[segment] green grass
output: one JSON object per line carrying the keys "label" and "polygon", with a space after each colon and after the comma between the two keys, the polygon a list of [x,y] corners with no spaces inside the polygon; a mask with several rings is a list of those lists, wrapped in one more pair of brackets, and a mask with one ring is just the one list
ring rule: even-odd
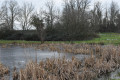
{"label": "green grass", "polygon": [[[100,33],[97,35],[101,36],[98,38],[94,38],[93,40],[79,41],[74,41],[74,43],[100,43],[103,44],[101,43],[108,44],[114,44],[116,45],[120,44],[120,34],[118,33]],[[54,41],[50,41],[49,43],[55,43],[60,42],[61,43],[63,41],[56,41],[58,42]],[[69,43],[69,41],[65,41],[65,43]]]}
{"label": "green grass", "polygon": [[31,41],[19,40],[0,40],[0,44],[6,44],[19,43],[27,43],[25,44],[30,43],[28,44],[33,43],[42,43],[39,41]]}
{"label": "green grass", "polygon": [[120,34],[116,33],[100,33],[99,36],[100,34],[100,38],[96,38],[92,40],[84,41],[78,41],[79,44],[79,42],[82,43],[98,43],[111,44],[120,44]]}
{"label": "green grass", "polygon": [[[99,33],[100,37],[98,38],[94,38],[93,40],[79,41],[73,41],[73,43],[100,43],[109,44],[113,44],[117,45],[120,44],[120,34],[118,33]],[[24,41],[20,40],[0,40],[0,44],[4,44],[8,43],[6,44],[17,43],[40,43],[40,41],[26,41],[22,40]],[[46,43],[71,43],[68,41],[46,41]]]}

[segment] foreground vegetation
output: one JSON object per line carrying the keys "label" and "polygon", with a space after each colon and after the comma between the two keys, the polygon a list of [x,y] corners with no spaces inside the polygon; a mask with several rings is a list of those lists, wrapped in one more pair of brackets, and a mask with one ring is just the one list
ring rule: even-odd
{"label": "foreground vegetation", "polygon": [[9,73],[9,68],[5,67],[1,62],[0,65],[0,80],[5,80],[5,75],[6,77]]}
{"label": "foreground vegetation", "polygon": [[[120,43],[120,34],[118,33],[99,33],[98,35],[100,36],[97,38],[92,39],[92,40],[78,41],[72,41],[72,43],[92,43],[95,44],[93,43],[104,44],[113,44],[117,45],[115,44],[119,45]],[[36,45],[36,43],[39,44],[42,42],[38,41],[32,41],[18,40],[0,40],[1,45],[2,44],[6,44],[7,42],[7,44],[18,43],[33,44],[35,43]],[[71,43],[71,41],[47,41],[44,43]]]}
{"label": "foreground vegetation", "polygon": [[88,57],[84,58],[81,60],[78,58],[72,57],[72,59],[69,59],[69,60],[64,57],[62,58],[55,58],[47,59],[43,61],[38,62],[37,60],[35,61],[31,61],[27,64],[25,68],[19,70],[19,71],[16,69],[15,68],[13,72],[12,70],[13,76],[13,80],[96,80],[101,77],[101,76],[106,75],[110,73],[115,71],[115,70],[119,69],[120,65],[120,46],[109,45],[105,46],[98,45],[80,44],[71,44],[59,43],[57,44],[45,44],[33,46],[32,45],[24,44],[23,47],[35,47],[35,48],[44,50],[45,49],[52,51],[58,51],[66,53],[83,54],[88,55]]}

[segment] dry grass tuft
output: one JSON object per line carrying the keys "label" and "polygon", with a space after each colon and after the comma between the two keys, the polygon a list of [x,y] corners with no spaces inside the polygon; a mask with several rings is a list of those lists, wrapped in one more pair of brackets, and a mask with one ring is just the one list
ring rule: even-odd
{"label": "dry grass tuft", "polygon": [[9,69],[0,63],[0,79],[4,79],[5,76],[9,74]]}
{"label": "dry grass tuft", "polygon": [[[60,44],[45,44],[37,45],[36,49],[46,50],[62,52],[67,53],[82,54],[89,55],[89,57],[82,60],[77,59],[74,57],[73,56],[71,60],[67,60],[65,57],[56,59],[55,58],[47,59],[44,61],[40,61],[39,63],[31,61],[28,63],[24,69],[21,69],[18,73],[16,69],[14,69],[13,75],[13,79],[16,80],[95,80],[96,78],[105,74],[107,74],[114,71],[120,67],[120,46],[115,46],[111,45],[103,46],[95,44],[96,45],[82,44],[66,44],[62,43]],[[31,47],[34,47],[32,44]],[[24,46],[26,46],[25,44]]]}

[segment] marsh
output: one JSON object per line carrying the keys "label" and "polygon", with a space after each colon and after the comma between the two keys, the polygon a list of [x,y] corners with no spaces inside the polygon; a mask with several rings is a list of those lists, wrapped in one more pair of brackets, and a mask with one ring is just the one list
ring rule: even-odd
{"label": "marsh", "polygon": [[31,48],[25,48],[25,47],[10,45],[12,46],[8,45],[10,46],[3,48],[4,47],[0,46],[0,60],[3,64],[7,66],[11,69],[15,68],[13,67],[20,68],[24,67],[27,62],[31,60],[35,60],[34,61],[37,59],[38,61],[42,60],[46,60],[46,58],[50,58],[53,57],[57,58],[65,56],[67,59],[71,59],[73,55],[74,56],[77,58],[82,59],[86,57],[87,57],[87,55],[75,54],[77,55],[70,53],[59,53],[56,51],[54,52],[45,50],[41,50],[33,48],[29,47]]}

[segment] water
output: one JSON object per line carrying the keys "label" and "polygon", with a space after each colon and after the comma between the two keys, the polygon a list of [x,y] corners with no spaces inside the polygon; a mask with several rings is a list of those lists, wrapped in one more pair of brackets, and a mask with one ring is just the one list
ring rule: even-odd
{"label": "water", "polygon": [[[55,58],[64,57],[65,55],[66,59],[70,59],[74,56],[79,59],[82,59],[88,56],[86,55],[79,55],[79,54],[77,55],[69,53],[63,53],[53,52],[47,51],[37,50],[33,48],[24,48],[20,46],[14,46],[13,45],[3,48],[0,46],[0,62],[4,65],[8,67],[9,67],[11,73],[13,70],[15,66],[17,69],[18,70],[25,67],[25,64],[31,60],[35,60],[34,61],[37,59],[38,61],[45,60],[47,59],[45,58],[51,58],[53,57]],[[10,75],[9,80],[12,80],[12,73],[11,74],[10,72],[9,77]]]}
{"label": "water", "polygon": [[[120,69],[116,70],[116,71],[111,73],[110,76],[111,79],[114,79],[119,80],[120,78]],[[119,72],[119,76],[118,74]]]}
{"label": "water", "polygon": [[[71,59],[73,56],[81,60],[82,59],[89,56],[85,55],[77,54],[67,53],[63,53],[53,52],[47,51],[37,50],[33,48],[25,48],[18,46],[12,46],[11,44],[11,46],[4,48],[3,49],[0,45],[0,62],[6,66],[9,67],[9,68],[11,71],[12,72],[12,71],[14,68],[15,67],[18,69],[25,67],[25,63],[26,65],[28,61],[32,60],[36,60],[36,57],[38,61],[45,60],[46,58],[50,58],[54,57],[57,58],[65,56],[67,60],[68,59]],[[120,79],[120,77],[116,76],[118,73],[119,71],[120,73],[120,68],[119,70],[115,70],[117,71],[112,73],[111,74],[104,77],[104,76],[98,80],[102,80],[115,79]],[[12,77],[9,77],[11,78],[8,80],[12,80]],[[11,74],[9,75],[12,76],[12,73],[9,73]]]}
{"label": "water", "polygon": [[71,59],[72,57],[73,56],[74,56],[79,59],[81,59],[88,56],[84,55],[77,54],[79,55],[77,55],[69,53],[64,53],[52,52],[48,51],[36,50],[33,48],[25,48],[18,46],[12,46],[4,48],[3,49],[0,45],[0,60],[2,63],[3,64],[6,66],[7,66],[11,69],[13,69],[15,67],[19,69],[20,68],[24,67],[27,62],[31,60],[36,60],[36,57],[38,61],[42,60],[46,60],[44,59],[54,57],[56,58],[65,56],[67,59]]}
{"label": "water", "polygon": [[117,74],[120,74],[120,69],[119,69],[114,72],[107,74],[103,76],[100,76],[102,77],[97,80],[120,80],[120,75]]}

